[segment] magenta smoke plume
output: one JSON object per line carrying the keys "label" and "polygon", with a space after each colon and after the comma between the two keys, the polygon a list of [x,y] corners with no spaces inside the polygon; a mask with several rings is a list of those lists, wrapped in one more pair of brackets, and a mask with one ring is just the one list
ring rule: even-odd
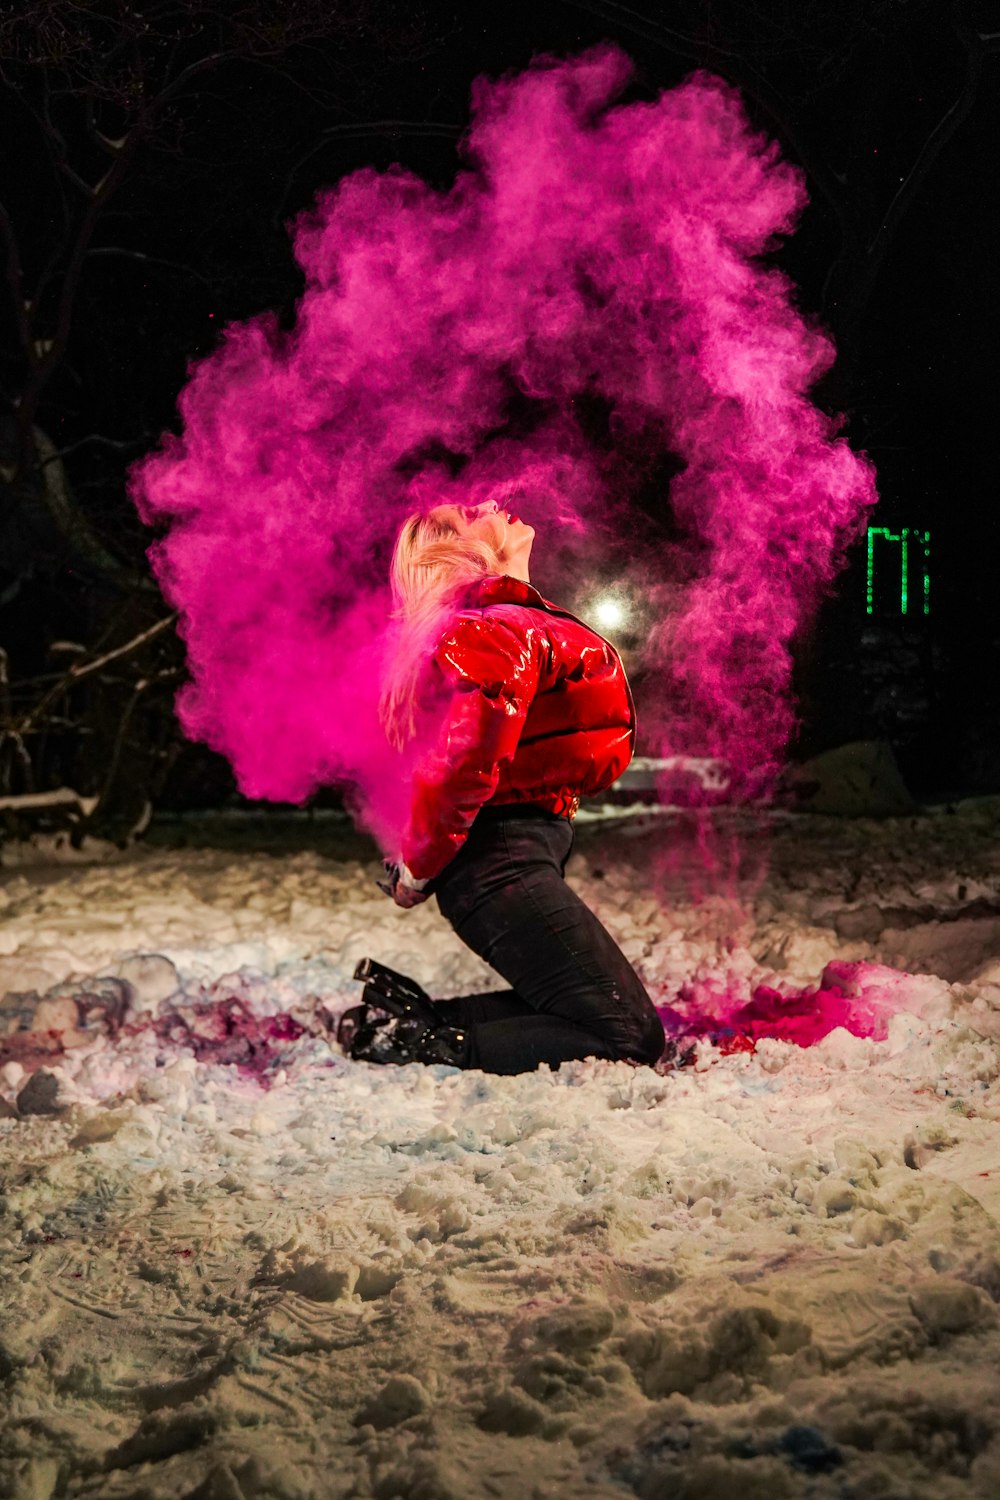
{"label": "magenta smoke plume", "polygon": [[659,555],[641,540],[631,567],[658,608],[644,649],[659,750],[723,757],[738,793],[758,791],[779,760],[791,727],[789,642],[807,619],[874,494],[873,474],[806,395],[833,358],[832,344],[795,311],[789,281],[759,258],[792,226],[806,199],[801,173],[749,126],[735,91],[700,73],[651,102],[616,105],[632,69],[621,52],[606,46],[569,61],[540,59],[518,77],[476,83],[463,173],[442,193],[402,169],[358,171],[324,194],[295,227],[295,252],[306,277],[295,329],[284,334],[270,314],[227,329],[221,348],[198,364],[179,400],[184,429],[134,470],[133,495],[144,519],[167,528],[150,553],[166,597],[180,609],[192,678],[177,700],[185,732],[227,754],[245,794],[297,802],[334,780],[360,788],[362,812],[391,844],[394,777],[374,713],[388,604],[385,582],[389,546],[403,516],[416,506],[483,495],[500,482],[521,485],[518,510],[537,526],[533,576],[545,592],[565,595],[568,578],[641,531],[631,487],[670,454],[679,472],[661,502],[674,515],[674,541]]}

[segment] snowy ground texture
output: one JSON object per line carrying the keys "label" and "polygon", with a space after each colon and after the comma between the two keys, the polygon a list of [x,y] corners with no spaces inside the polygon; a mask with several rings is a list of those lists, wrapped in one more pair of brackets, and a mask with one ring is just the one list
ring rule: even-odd
{"label": "snowy ground texture", "polygon": [[769,1038],[730,1054],[702,1041],[687,1066],[664,1072],[593,1062],[506,1080],[441,1068],[379,1068],[343,1059],[328,1027],[357,994],[353,963],[370,952],[446,994],[490,982],[429,905],[399,913],[373,887],[374,861],[309,852],[141,848],[95,863],[10,865],[0,871],[0,977],[6,1050],[0,1109],[0,1374],[8,1407],[0,1445],[0,1493],[18,1499],[182,1500],[636,1496],[643,1500],[946,1500],[1000,1495],[1000,849],[997,801],[883,823],[777,816],[767,829],[734,819],[728,832],[770,856],[768,872],[697,903],[690,829],[664,815],[583,824],[571,875],[665,1005],[746,1002],[755,986],[813,987],[833,960],[888,1021],[882,1042],[835,1030],[809,1049]]}

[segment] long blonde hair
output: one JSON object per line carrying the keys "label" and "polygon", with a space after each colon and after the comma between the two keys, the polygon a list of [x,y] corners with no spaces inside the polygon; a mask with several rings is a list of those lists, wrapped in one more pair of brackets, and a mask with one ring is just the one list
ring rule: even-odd
{"label": "long blonde hair", "polygon": [[404,521],[396,541],[391,562],[390,579],[394,606],[393,617],[400,625],[394,655],[387,668],[379,706],[381,723],[391,744],[400,750],[415,733],[418,686],[426,663],[462,593],[478,579],[505,572],[501,557],[507,538],[507,518],[501,511],[483,516],[490,524],[482,536],[472,537],[457,530],[458,505],[440,505],[425,513],[413,513]]}

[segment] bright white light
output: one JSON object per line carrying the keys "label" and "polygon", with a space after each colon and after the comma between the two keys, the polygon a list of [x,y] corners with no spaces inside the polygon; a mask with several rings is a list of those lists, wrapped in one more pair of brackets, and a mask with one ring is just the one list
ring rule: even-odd
{"label": "bright white light", "polygon": [[607,629],[614,629],[624,624],[626,617],[626,612],[621,603],[612,597],[605,597],[595,601],[593,612],[596,623],[600,626]]}

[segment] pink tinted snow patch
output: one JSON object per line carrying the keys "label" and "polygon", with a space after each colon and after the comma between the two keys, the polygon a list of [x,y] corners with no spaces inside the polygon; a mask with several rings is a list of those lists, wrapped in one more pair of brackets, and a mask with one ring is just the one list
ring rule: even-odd
{"label": "pink tinted snow patch", "polygon": [[[327,1038],[331,1028],[327,1014],[320,1006],[301,1020],[285,1012],[258,1016],[240,995],[224,995],[220,998],[209,997],[166,1009],[156,1016],[142,1015],[139,1019],[125,1021],[119,1016],[103,1032],[112,1044],[122,1035],[134,1037],[151,1031],[160,1041],[192,1052],[200,1062],[235,1065],[241,1072],[258,1077],[265,1086],[294,1043],[307,1034]],[[26,1074],[57,1064],[67,1051],[81,1045],[80,1033],[50,1028],[43,1032],[24,1030],[0,1037],[0,1062],[17,1061]]]}
{"label": "pink tinted snow patch", "polygon": [[[150,1025],[159,1040],[190,1050],[199,1061],[217,1065],[235,1065],[242,1074],[255,1077],[266,1087],[289,1046],[306,1034],[306,1027],[292,1016],[283,1012],[267,1016],[256,1015],[238,995],[208,1000],[168,1011],[145,1025]],[[326,1027],[321,1023],[320,1035],[325,1034]]]}
{"label": "pink tinted snow patch", "polygon": [[908,1008],[910,976],[877,964],[836,960],[826,966],[818,987],[783,992],[765,985],[755,987],[748,1002],[739,999],[712,985],[694,984],[681,987],[676,1004],[657,1007],[670,1042],[695,1041],[702,1037],[714,1040],[723,1051],[748,1050],[765,1036],[809,1047],[840,1027],[858,1037],[885,1040],[891,1016]]}
{"label": "pink tinted snow patch", "polygon": [[[227,754],[247,795],[300,802],[325,782],[354,785],[358,810],[391,850],[403,805],[375,712],[384,641],[388,550],[405,513],[441,501],[475,501],[505,482],[521,486],[517,510],[536,525],[535,577],[542,590],[572,605],[577,580],[598,574],[613,542],[616,573],[648,601],[646,722],[659,752],[723,758],[737,797],[765,789],[793,725],[789,649],[875,497],[873,474],[806,394],[834,357],[831,341],[796,310],[791,283],[762,257],[791,229],[806,200],[803,174],[749,125],[736,91],[702,73],[649,101],[618,104],[633,65],[611,46],[567,60],[539,58],[521,75],[475,83],[463,171],[444,193],[400,168],[358,171],[322,194],[294,228],[295,251],[306,280],[295,328],[284,333],[270,314],[229,327],[219,348],[195,366],[179,401],[183,429],[133,470],[132,493],[143,519],[164,529],[150,556],[166,597],[179,608],[192,678],[177,700],[185,732]],[[669,467],[681,470],[660,499],[675,539],[652,552],[634,496]],[[636,538],[623,565],[621,539]]]}

